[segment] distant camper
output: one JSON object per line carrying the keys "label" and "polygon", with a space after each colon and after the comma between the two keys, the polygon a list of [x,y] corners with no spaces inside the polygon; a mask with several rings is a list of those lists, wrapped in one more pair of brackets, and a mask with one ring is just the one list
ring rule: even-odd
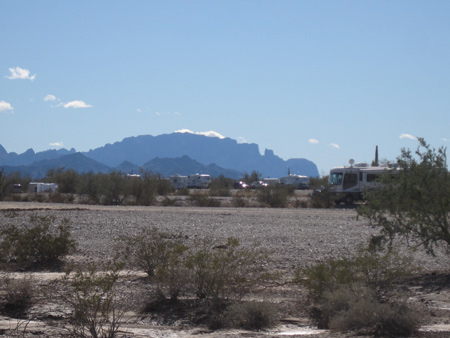
{"label": "distant camper", "polygon": [[297,187],[300,188],[301,186],[308,185],[309,183],[310,178],[307,176],[291,174],[287,176],[285,176],[280,178],[279,181],[281,185],[292,185]]}
{"label": "distant camper", "polygon": [[29,187],[28,191],[31,192],[37,193],[44,192],[56,192],[58,185],[55,183],[32,182],[31,182],[28,187]]}
{"label": "distant camper", "polygon": [[202,189],[202,188],[206,189],[210,187],[212,181],[212,177],[210,175],[204,174],[197,174],[193,175],[189,175],[188,178],[188,187],[191,188],[198,188]]}
{"label": "distant camper", "polygon": [[175,189],[182,189],[187,187],[188,185],[188,176],[174,175],[173,175],[169,177],[169,180],[172,185]]}
{"label": "distant camper", "polygon": [[173,187],[177,189],[190,188],[205,189],[209,188],[212,181],[212,176],[205,174],[195,174],[187,176],[175,175],[169,176],[169,180]]}

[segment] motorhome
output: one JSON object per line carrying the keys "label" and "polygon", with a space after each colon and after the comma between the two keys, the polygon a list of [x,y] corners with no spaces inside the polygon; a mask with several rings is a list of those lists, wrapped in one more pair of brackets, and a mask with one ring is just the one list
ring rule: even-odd
{"label": "motorhome", "polygon": [[58,186],[56,183],[52,183],[34,182],[30,182],[28,186],[28,191],[30,192],[34,192],[38,193],[43,192],[54,192],[57,190]]}
{"label": "motorhome", "polygon": [[291,174],[287,176],[281,177],[278,182],[282,185],[292,185],[298,188],[305,185],[305,184],[309,184],[309,182],[310,178],[307,176]]}
{"label": "motorhome", "polygon": [[169,176],[169,180],[173,187],[177,189],[189,188],[193,188],[204,189],[209,188],[212,181],[212,176],[205,174],[194,174],[187,176],[175,175]]}
{"label": "motorhome", "polygon": [[175,189],[182,189],[187,187],[188,185],[188,176],[174,175],[173,175],[169,177],[169,180],[172,185]]}
{"label": "motorhome", "polygon": [[380,166],[370,166],[365,163],[354,164],[354,160],[350,160],[350,166],[338,167],[331,169],[330,171],[328,183],[329,183],[329,192],[336,196],[335,202],[338,203],[344,202],[346,204],[351,204],[355,201],[363,199],[363,193],[368,189],[375,189],[380,184],[378,181],[379,176],[388,171],[395,172],[395,168],[386,165]]}
{"label": "motorhome", "polygon": [[192,175],[188,175],[188,187],[191,188],[204,188],[206,189],[210,187],[212,181],[212,177],[210,175],[204,174],[196,174]]}

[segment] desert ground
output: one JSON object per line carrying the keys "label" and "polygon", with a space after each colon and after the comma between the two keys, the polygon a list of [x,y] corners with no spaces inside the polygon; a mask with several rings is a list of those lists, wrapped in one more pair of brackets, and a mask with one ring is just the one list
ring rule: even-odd
{"label": "desert ground", "polygon": [[[272,252],[272,269],[284,272],[284,281],[289,281],[296,268],[308,266],[325,259],[351,255],[372,236],[379,232],[378,228],[369,224],[365,219],[358,218],[354,208],[315,209],[307,208],[244,208],[224,207],[220,208],[176,207],[98,206],[75,204],[65,204],[0,202],[0,226],[14,222],[26,224],[30,215],[52,215],[59,219],[68,218],[71,223],[73,236],[78,244],[78,251],[67,259],[68,263],[79,262],[99,263],[115,256],[115,239],[125,235],[137,234],[143,227],[155,227],[169,233],[183,234],[188,241],[205,238],[224,240],[230,237],[237,237],[244,246],[258,243]],[[250,296],[257,300],[265,300],[275,303],[280,313],[279,325],[269,330],[261,332],[238,330],[226,330],[212,331],[200,326],[192,326],[181,318],[173,321],[160,319],[131,310],[126,316],[122,327],[125,337],[203,337],[207,338],[226,337],[278,337],[282,336],[299,337],[356,337],[355,333],[341,334],[315,329],[308,317],[305,307],[305,292],[296,285],[287,283],[282,286],[265,290]],[[421,330],[420,337],[450,337],[450,262],[448,253],[438,250],[436,257],[426,255],[421,249],[411,253],[416,263],[422,270],[403,287],[411,293],[410,301],[423,307],[428,316],[427,323]],[[58,311],[42,299],[31,309],[26,322],[0,316],[0,333],[6,336],[16,334],[27,337],[46,337],[55,336],[61,332],[57,327],[48,324],[48,318],[56,319]],[[121,282],[124,294],[137,302],[142,301],[142,294],[136,295],[133,291],[141,288],[143,274],[138,271],[125,271]],[[50,280],[61,276],[61,272],[47,271],[32,272],[38,283],[45,286]],[[396,243],[397,249],[405,254],[410,251],[404,243]],[[14,279],[30,275],[26,272],[11,273]]]}

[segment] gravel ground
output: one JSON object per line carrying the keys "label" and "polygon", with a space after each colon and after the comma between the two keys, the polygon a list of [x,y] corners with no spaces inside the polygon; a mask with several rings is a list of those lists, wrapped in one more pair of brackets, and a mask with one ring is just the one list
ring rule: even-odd
{"label": "gravel ground", "polygon": [[[79,245],[79,250],[73,259],[87,261],[100,261],[114,255],[114,240],[123,235],[135,234],[143,227],[154,227],[174,234],[183,233],[189,241],[204,238],[225,239],[231,236],[236,237],[245,245],[257,242],[273,252],[274,268],[282,270],[290,274],[296,267],[308,265],[328,257],[340,257],[352,254],[360,244],[365,244],[370,236],[378,233],[379,229],[369,225],[365,219],[358,219],[355,209],[306,209],[222,208],[160,207],[125,207],[30,203],[18,203],[0,202],[0,226],[13,222],[27,223],[30,214],[47,215],[55,215],[58,219],[67,218],[71,221],[73,235]],[[438,251],[437,257],[430,257],[417,250],[414,255],[416,261],[426,273],[446,272],[450,271],[450,261],[447,254]],[[171,330],[151,331],[151,336],[160,337],[200,335],[189,330],[174,334]],[[221,335],[203,334],[202,337],[217,337],[229,335],[235,337],[253,337],[251,333],[222,333]],[[315,332],[317,337],[331,337],[330,333]],[[399,243],[397,248],[406,252],[406,247]],[[133,337],[146,336],[149,332],[147,328],[146,334],[141,335],[136,333]],[[13,212],[17,214],[15,218],[6,217]],[[254,336],[272,336],[268,333]],[[446,299],[448,307],[450,301]],[[296,326],[288,328],[294,330]],[[447,289],[445,297],[449,294]]]}

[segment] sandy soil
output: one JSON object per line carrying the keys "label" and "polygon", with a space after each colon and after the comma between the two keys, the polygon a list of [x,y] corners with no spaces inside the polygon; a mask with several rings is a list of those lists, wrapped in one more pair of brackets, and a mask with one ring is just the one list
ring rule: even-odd
{"label": "sandy soil", "polygon": [[[79,251],[68,260],[98,262],[114,256],[114,240],[122,235],[136,234],[142,227],[156,227],[167,232],[185,234],[188,241],[203,238],[225,239],[231,236],[237,237],[244,245],[257,242],[273,251],[273,268],[284,271],[288,279],[295,268],[311,264],[329,257],[338,257],[350,255],[373,234],[378,232],[377,228],[358,218],[354,209],[299,209],[229,208],[147,207],[97,206],[64,204],[21,203],[0,202],[0,226],[12,222],[26,223],[30,214],[53,215],[59,219],[66,218],[71,220],[73,234],[79,245]],[[264,337],[293,336],[340,337],[336,334],[312,329],[304,310],[298,307],[303,293],[296,287],[287,286],[275,291],[267,291],[254,297],[275,301],[282,313],[282,320],[279,326],[269,332],[255,333],[235,330],[229,331],[210,332],[203,328],[190,327],[185,325],[165,326],[149,318],[137,317],[135,313],[130,313],[128,321],[123,327],[128,332],[127,337],[203,337],[207,338],[226,337]],[[413,254],[417,264],[422,267],[422,282],[409,286],[415,293],[412,301],[422,304],[432,315],[428,326],[423,329],[430,333],[423,332],[423,337],[448,337],[450,333],[450,286],[447,282],[450,270],[450,261],[447,253],[439,252],[435,258],[417,250]],[[51,336],[55,333],[53,328],[46,325],[43,312],[48,311],[42,304],[32,314],[26,328],[29,336]],[[17,320],[0,317],[0,333],[16,327]],[[128,275],[122,282],[127,290],[139,283],[140,275]],[[43,283],[57,277],[56,273],[47,272],[34,275]],[[398,249],[405,252],[407,248],[399,242]],[[20,278],[21,274],[16,273],[15,278]],[[15,214],[15,218],[10,218],[11,213]]]}

